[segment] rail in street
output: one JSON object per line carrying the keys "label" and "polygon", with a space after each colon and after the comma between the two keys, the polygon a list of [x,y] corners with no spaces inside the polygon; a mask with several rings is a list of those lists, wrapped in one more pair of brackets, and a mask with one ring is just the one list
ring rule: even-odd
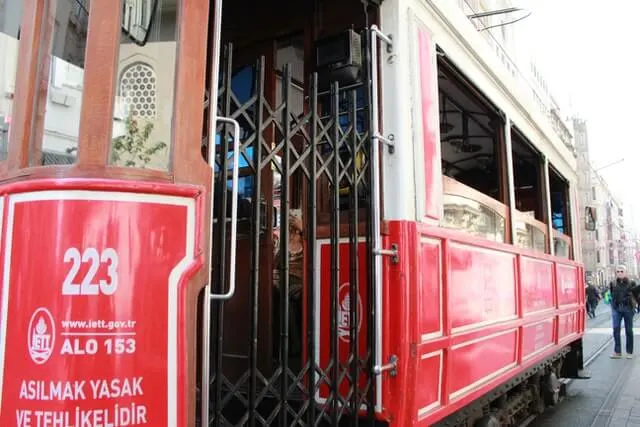
{"label": "rail in street", "polygon": [[[566,398],[554,408],[550,409],[529,425],[539,427],[571,426],[578,427],[605,427],[640,426],[640,362],[637,351],[634,359],[609,359],[612,349],[612,336],[610,307],[604,304],[598,307],[597,317],[588,321],[584,342],[584,354],[591,376],[590,380],[575,380],[568,387]],[[636,327],[634,331],[636,348],[640,348],[640,330]],[[624,346],[624,332],[622,332],[622,340]]]}

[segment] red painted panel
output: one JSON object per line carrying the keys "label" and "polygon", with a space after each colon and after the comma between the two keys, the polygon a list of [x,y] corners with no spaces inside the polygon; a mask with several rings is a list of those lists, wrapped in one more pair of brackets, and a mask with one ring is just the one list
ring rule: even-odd
{"label": "red painted panel", "polygon": [[[556,275],[558,298],[559,306],[579,303],[579,297],[578,288],[579,284],[578,275],[578,268],[573,266],[560,264],[556,264]],[[580,292],[585,293],[582,289]]]}
{"label": "red painted panel", "polygon": [[472,246],[450,243],[449,248],[449,265],[447,283],[450,300],[450,318],[454,329],[473,325],[477,323],[502,320],[516,315],[515,257],[513,254],[477,248]]}
{"label": "red painted panel", "polygon": [[0,426],[14,425],[19,418],[22,425],[124,425],[185,426],[186,422],[183,377],[186,351],[183,333],[185,280],[198,264],[195,258],[195,201],[184,198],[101,192],[54,191],[26,193],[12,196],[5,218],[9,225],[4,262],[11,267],[4,286],[1,324],[7,333],[0,341],[0,378],[2,402]]}
{"label": "red painted panel", "polygon": [[418,362],[417,377],[417,382],[418,386],[416,390],[415,401],[415,409],[414,413],[421,417],[439,407],[441,403],[441,387],[443,376],[443,352],[439,351],[433,353],[425,354],[421,356]]}
{"label": "red painted panel", "polygon": [[522,301],[524,313],[531,313],[553,308],[554,301],[553,288],[553,263],[548,261],[540,260],[524,256],[520,258],[520,277],[523,301]]}
{"label": "red painted panel", "polygon": [[547,320],[523,327],[523,347],[522,351],[524,359],[529,358],[547,347],[553,344],[553,340],[554,322],[552,318]]}
{"label": "red painted panel", "polygon": [[418,300],[418,316],[419,334],[423,337],[427,335],[434,334],[442,331],[442,311],[441,278],[441,242],[438,240],[433,240],[421,239],[420,246],[420,269],[419,267],[420,276],[418,280],[417,294]]}
{"label": "red painted panel", "polygon": [[[318,364],[320,368],[328,372],[328,365],[331,354],[330,332],[331,322],[330,314],[331,310],[331,246],[329,242],[319,242],[320,266],[320,280],[319,311],[318,309],[320,335]],[[349,373],[348,359],[350,351],[350,329],[351,325],[350,310],[351,303],[349,294],[350,282],[350,248],[348,242],[339,244],[339,256],[340,262],[338,298],[338,314],[337,325],[339,338],[338,343],[338,354],[341,365],[347,366],[339,372],[339,376],[343,375],[344,370]],[[359,256],[359,288],[357,305],[359,352],[361,356],[367,353],[367,329],[366,325],[367,305],[367,271],[366,242],[362,241],[358,244]],[[348,395],[349,385],[348,379],[345,375],[340,384],[340,392],[343,397]],[[319,396],[322,402],[330,393],[329,386],[323,382],[319,389]],[[367,376],[363,371],[359,380],[362,388],[366,386]]]}
{"label": "red painted panel", "polygon": [[437,85],[437,74],[435,45],[427,31],[419,28],[418,33],[419,59],[420,63],[421,104],[422,114],[422,126],[424,153],[425,190],[426,196],[425,213],[427,217],[437,220],[440,218],[442,205],[442,177],[440,153],[438,100]]}
{"label": "red painted panel", "polygon": [[558,319],[559,325],[559,329],[558,333],[559,341],[570,335],[578,332],[578,325],[579,327],[578,318],[578,313],[574,312],[568,314],[560,315]]}
{"label": "red painted panel", "polygon": [[517,330],[513,330],[478,340],[470,344],[463,344],[451,350],[450,359],[450,372],[456,373],[449,378],[449,393],[453,399],[464,393],[463,389],[477,385],[500,373],[504,369],[516,362]]}

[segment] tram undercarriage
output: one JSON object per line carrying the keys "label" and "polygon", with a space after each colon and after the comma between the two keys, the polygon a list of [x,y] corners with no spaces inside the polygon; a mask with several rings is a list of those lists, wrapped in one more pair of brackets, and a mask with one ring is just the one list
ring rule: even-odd
{"label": "tram undercarriage", "polygon": [[[375,361],[375,288],[371,279],[373,265],[372,182],[370,126],[369,51],[366,30],[377,10],[358,1],[293,2],[281,1],[253,13],[257,22],[243,23],[248,2],[225,2],[222,17],[224,53],[220,69],[218,96],[218,116],[234,118],[240,125],[240,152],[234,153],[232,128],[219,125],[215,141],[204,141],[203,153],[209,143],[216,143],[213,237],[213,294],[224,294],[230,288],[231,269],[235,269],[235,294],[227,301],[213,299],[210,306],[209,352],[204,344],[205,371],[199,374],[209,380],[209,390],[200,390],[205,406],[198,411],[209,416],[209,425],[341,425],[359,417],[374,420],[375,378],[370,375]],[[231,184],[229,171],[234,161],[239,163],[237,230],[231,228]],[[347,62],[336,66],[330,55],[344,55]],[[237,243],[237,257],[231,266],[231,242]],[[245,31],[258,26],[261,31]]]}

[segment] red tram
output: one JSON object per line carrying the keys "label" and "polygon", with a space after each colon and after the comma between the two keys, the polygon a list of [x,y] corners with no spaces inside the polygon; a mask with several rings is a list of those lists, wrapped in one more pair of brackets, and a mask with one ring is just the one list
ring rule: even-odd
{"label": "red tram", "polygon": [[580,260],[575,157],[454,2],[442,0],[275,0],[271,2],[186,0],[6,0],[0,15],[0,43],[7,57],[0,80],[13,82],[0,106],[9,144],[1,146],[0,426],[118,426],[469,425],[515,425],[559,400],[563,379],[582,376],[582,335],[585,327],[583,270]]}

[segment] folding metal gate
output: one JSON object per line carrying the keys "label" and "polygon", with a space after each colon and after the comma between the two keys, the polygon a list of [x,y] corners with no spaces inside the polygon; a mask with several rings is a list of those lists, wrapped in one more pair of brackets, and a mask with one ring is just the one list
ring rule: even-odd
{"label": "folding metal gate", "polygon": [[[372,177],[371,110],[371,86],[365,83],[343,88],[334,83],[330,87],[320,88],[317,74],[309,77],[307,95],[301,105],[300,89],[292,81],[290,68],[286,65],[278,78],[281,82],[280,99],[274,103],[273,92],[267,92],[265,61],[262,57],[250,68],[251,84],[237,82],[231,46],[227,46],[220,78],[219,115],[235,119],[240,125],[240,166],[247,191],[239,209],[245,217],[244,238],[233,236],[239,245],[246,243],[237,263],[247,262],[251,269],[240,273],[247,279],[237,285],[242,291],[230,300],[212,303],[210,345],[210,381],[207,401],[210,425],[288,426],[293,425],[366,425],[373,420],[375,397],[373,369],[376,344],[374,267],[371,183]],[[220,126],[217,143],[213,269],[216,273],[211,292],[223,293],[229,284],[229,247],[230,197],[228,187],[233,147],[227,127]],[[303,292],[291,273],[289,216],[294,212],[302,218],[304,243],[304,279]],[[344,245],[348,245],[349,301],[348,355],[339,345],[340,333],[346,338],[338,312],[344,314],[345,306],[339,306],[341,253],[344,259]],[[330,256],[327,263],[319,264],[318,227],[326,219]],[[277,248],[282,255],[271,276],[267,242],[273,241],[273,230],[279,226],[280,234]],[[328,360],[320,361],[318,357],[320,329],[328,338]],[[299,326],[304,324],[302,348],[298,349],[291,330],[296,327],[295,316]],[[329,315],[320,315],[318,298],[327,298],[328,291]],[[269,306],[274,315],[272,326],[265,325],[263,308]],[[363,82],[369,82],[370,58],[366,48]],[[358,289],[367,289],[366,307],[358,307]],[[366,352],[360,347],[362,329],[366,331]],[[366,278],[361,275],[361,257],[366,257]],[[319,283],[322,275],[330,278],[330,284]],[[264,285],[273,276],[276,285]],[[295,288],[299,297],[290,296]]]}

